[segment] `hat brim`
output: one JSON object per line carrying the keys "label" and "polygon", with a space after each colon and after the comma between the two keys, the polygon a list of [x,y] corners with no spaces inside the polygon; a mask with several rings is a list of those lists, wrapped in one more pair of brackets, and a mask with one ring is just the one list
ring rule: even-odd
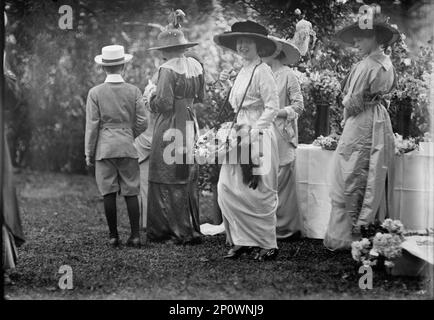
{"label": "hat brim", "polygon": [[103,62],[102,57],[102,55],[97,55],[94,59],[95,62],[100,65],[105,66],[113,66],[117,65],[124,64],[132,60],[133,56],[130,54],[125,54],[123,60],[114,62]]}
{"label": "hat brim", "polygon": [[287,41],[278,38],[273,36],[269,36],[269,38],[275,42],[277,47],[276,50],[271,57],[276,58],[282,51],[284,54],[284,58],[280,59],[283,64],[286,65],[292,65],[296,63],[300,60],[301,55],[299,49],[293,44]]}
{"label": "hat brim", "polygon": [[216,35],[213,39],[216,44],[231,50],[238,54],[236,47],[236,42],[239,37],[249,37],[254,39],[258,46],[258,55],[261,57],[267,57],[271,56],[275,52],[277,48],[276,43],[266,36],[259,34],[255,33],[243,32],[228,32],[222,34]]}
{"label": "hat brim", "polygon": [[173,48],[188,48],[193,47],[199,44],[200,43],[194,42],[188,42],[190,43],[181,44],[177,44],[165,46],[153,47],[147,49],[147,51],[154,50],[175,49]]}
{"label": "hat brim", "polygon": [[[380,39],[376,39],[382,44],[386,45],[390,45],[399,40],[400,34],[398,30],[385,23],[379,23],[373,22],[373,28]],[[361,34],[361,33],[368,29],[361,29],[358,22],[353,24],[345,27],[337,32],[335,36],[339,41],[345,44],[350,45],[354,45],[354,38]]]}

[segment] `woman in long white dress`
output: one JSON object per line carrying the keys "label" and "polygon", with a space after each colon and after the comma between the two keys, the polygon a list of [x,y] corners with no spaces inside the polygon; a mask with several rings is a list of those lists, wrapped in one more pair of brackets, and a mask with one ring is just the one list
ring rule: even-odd
{"label": "woman in long white dress", "polygon": [[277,223],[276,230],[278,239],[294,239],[300,236],[302,228],[297,202],[295,160],[298,141],[298,132],[297,121],[298,117],[304,110],[303,98],[298,80],[294,72],[288,65],[292,65],[300,60],[300,53],[296,46],[284,40],[275,37],[269,36],[276,44],[278,48],[273,56],[264,58],[264,60],[271,68],[275,77],[278,90],[280,110],[275,121],[278,130],[277,139],[279,154],[279,168],[278,181],[279,203],[276,215],[277,217]]}
{"label": "woman in long white dress", "polygon": [[233,246],[225,257],[230,258],[235,258],[252,248],[258,248],[254,259],[261,260],[273,259],[277,253],[276,228],[276,212],[278,204],[278,173],[279,159],[274,121],[279,109],[279,103],[276,83],[270,67],[261,60],[261,56],[270,56],[276,49],[275,43],[267,37],[268,33],[264,27],[252,21],[236,22],[232,27],[231,31],[215,36],[214,41],[219,45],[237,52],[243,59],[243,66],[235,81],[228,100],[236,112],[240,108],[236,121],[237,125],[245,125],[251,127],[251,138],[253,143],[259,139],[258,129],[263,131],[263,147],[262,168],[267,168],[262,171],[256,188],[252,188],[247,184],[243,182],[243,174],[240,164],[223,164],[220,173],[218,185],[218,202],[222,212],[228,243]]}

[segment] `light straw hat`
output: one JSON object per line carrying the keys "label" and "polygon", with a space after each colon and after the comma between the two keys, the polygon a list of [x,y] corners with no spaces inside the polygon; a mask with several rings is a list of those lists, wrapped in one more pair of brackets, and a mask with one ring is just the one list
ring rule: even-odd
{"label": "light straw hat", "polygon": [[125,54],[124,49],[124,47],[120,45],[110,45],[102,48],[102,53],[101,55],[97,55],[94,59],[96,63],[101,65],[104,66],[112,66],[122,64],[129,62],[132,58],[133,56],[130,54]]}

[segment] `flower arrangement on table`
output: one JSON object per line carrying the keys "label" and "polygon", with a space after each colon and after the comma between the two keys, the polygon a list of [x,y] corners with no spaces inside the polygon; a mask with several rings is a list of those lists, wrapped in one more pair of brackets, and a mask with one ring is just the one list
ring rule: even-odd
{"label": "flower arrangement on table", "polygon": [[404,225],[398,220],[386,219],[381,225],[378,221],[366,226],[362,226],[361,230],[362,238],[360,241],[354,241],[351,246],[351,252],[354,260],[368,266],[381,266],[380,263],[384,261],[384,266],[390,268],[394,266],[393,260],[401,256],[402,252],[401,245],[404,240]]}
{"label": "flower arrangement on table", "polygon": [[336,134],[332,134],[330,135],[325,137],[321,135],[314,140],[313,145],[318,146],[326,150],[336,150],[340,136]]}
{"label": "flower arrangement on table", "polygon": [[395,138],[395,154],[400,155],[410,152],[414,150],[418,149],[418,143],[417,143],[415,138],[413,138],[403,139],[402,135],[396,133],[394,134]]}
{"label": "flower arrangement on table", "polygon": [[424,135],[421,141],[424,142],[433,142],[433,139],[430,133],[429,132],[425,132],[427,133],[424,133]]}

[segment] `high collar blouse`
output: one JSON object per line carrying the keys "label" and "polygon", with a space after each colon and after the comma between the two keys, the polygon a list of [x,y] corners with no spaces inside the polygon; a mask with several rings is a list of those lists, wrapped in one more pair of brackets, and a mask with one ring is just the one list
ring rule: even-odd
{"label": "high collar blouse", "polygon": [[230,94],[229,101],[235,112],[237,112],[247,88],[249,81],[256,66],[257,66],[240,111],[237,118],[237,123],[250,125],[252,128],[263,129],[268,128],[274,120],[279,110],[279,100],[276,82],[274,76],[270,67],[259,59],[257,59],[243,66],[236,78]]}
{"label": "high collar blouse", "polygon": [[367,106],[366,102],[374,95],[383,95],[389,93],[394,87],[396,79],[396,73],[389,56],[385,55],[381,50],[376,50],[358,63],[353,67],[346,80],[343,89],[344,97],[343,104],[347,110],[348,115],[354,115],[363,112]]}

